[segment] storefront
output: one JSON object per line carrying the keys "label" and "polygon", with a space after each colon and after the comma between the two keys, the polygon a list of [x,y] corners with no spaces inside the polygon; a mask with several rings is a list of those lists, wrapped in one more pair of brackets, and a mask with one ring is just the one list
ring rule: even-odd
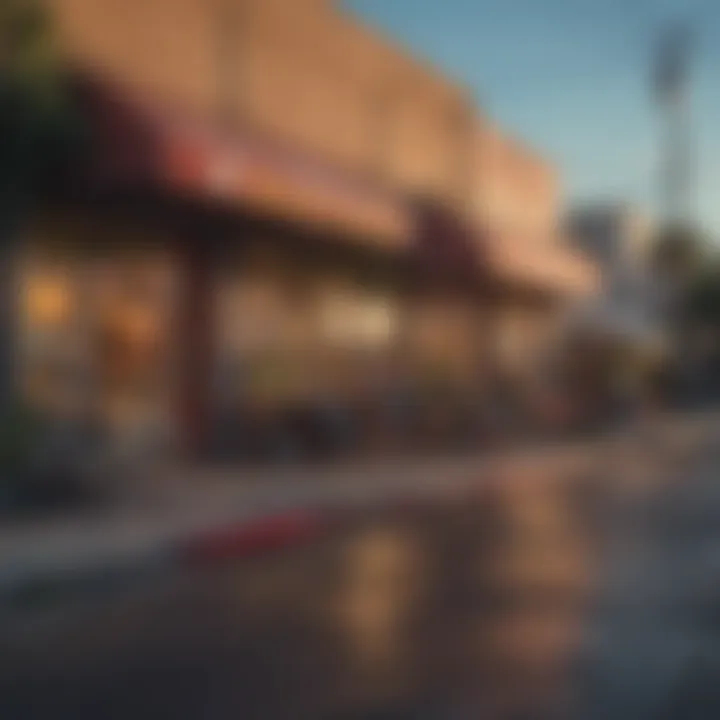
{"label": "storefront", "polygon": [[[142,104],[100,94],[90,103],[97,142],[91,166],[62,203],[63,221],[50,220],[30,237],[21,266],[20,361],[22,388],[33,403],[55,413],[94,418],[111,438],[164,452],[202,455],[222,438],[235,445],[269,418],[299,409],[378,407],[409,390],[471,398],[498,345],[497,311],[507,305],[505,279],[492,277],[495,259],[477,256],[481,245],[453,210],[415,201],[296,150],[242,130],[231,133]],[[526,344],[531,333],[520,325],[507,345]],[[521,355],[524,350],[512,347],[507,354]]]}
{"label": "storefront", "polygon": [[379,393],[386,380],[399,333],[399,307],[408,269],[405,257],[411,238],[401,198],[368,185],[318,161],[250,136],[227,135],[195,123],[168,119],[163,113],[115,103],[94,105],[98,144],[92,157],[93,165],[29,235],[18,270],[21,293],[17,368],[24,396],[42,411],[99,425],[112,443],[136,443],[157,452],[203,454],[212,444],[219,425],[242,408],[284,409],[329,399],[348,404],[364,394]]}
{"label": "storefront", "polygon": [[46,227],[38,230],[29,240],[19,264],[19,316],[16,366],[23,395],[33,407],[68,424],[95,424],[121,443],[139,443],[157,452],[170,450],[176,435],[176,420],[173,404],[176,370],[173,326],[177,289],[177,275],[171,255],[166,248],[92,251],[82,244],[58,245]]}
{"label": "storefront", "polygon": [[398,291],[391,280],[370,287],[349,267],[307,264],[303,266],[281,252],[266,252],[249,253],[234,265],[228,265],[219,272],[217,310],[218,372],[222,389],[218,393],[225,401],[240,396],[267,403],[306,402],[319,397],[349,398],[360,392],[371,391],[373,371],[379,371],[389,360],[398,336]]}

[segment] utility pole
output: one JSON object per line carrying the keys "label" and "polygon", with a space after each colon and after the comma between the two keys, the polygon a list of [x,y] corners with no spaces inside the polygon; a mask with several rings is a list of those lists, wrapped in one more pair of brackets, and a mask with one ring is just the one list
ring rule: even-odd
{"label": "utility pole", "polygon": [[[660,157],[658,184],[659,219],[663,232],[660,241],[665,247],[659,250],[666,255],[661,272],[662,309],[679,372],[678,378],[684,391],[692,391],[696,376],[696,356],[682,307],[689,280],[686,253],[693,253],[693,247],[682,248],[682,244],[686,242],[692,246],[695,241],[692,235],[695,225],[693,188],[695,177],[690,106],[688,90],[691,58],[694,44],[693,29],[688,18],[668,22],[659,34],[655,64],[654,91],[661,122]],[[675,233],[689,233],[688,238],[674,237]]]}
{"label": "utility pole", "polygon": [[691,117],[688,89],[691,56],[694,43],[692,27],[687,20],[676,20],[667,24],[660,33],[655,60],[654,92],[660,114],[661,126],[659,186],[660,217],[667,225],[690,224],[694,210],[693,189],[695,172],[694,165]]}

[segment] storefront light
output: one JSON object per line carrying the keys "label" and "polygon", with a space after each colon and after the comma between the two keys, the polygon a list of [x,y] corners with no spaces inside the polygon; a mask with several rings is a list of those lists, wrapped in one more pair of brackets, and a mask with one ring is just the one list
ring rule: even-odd
{"label": "storefront light", "polygon": [[327,305],[323,314],[323,332],[326,339],[332,343],[358,347],[380,346],[387,343],[393,335],[395,324],[391,305],[383,298],[362,298],[345,296],[335,298]]}
{"label": "storefront light", "polygon": [[54,277],[34,278],[30,283],[27,290],[26,304],[29,320],[32,325],[47,326],[56,326],[65,321],[71,312],[71,296],[68,286],[61,278]]}

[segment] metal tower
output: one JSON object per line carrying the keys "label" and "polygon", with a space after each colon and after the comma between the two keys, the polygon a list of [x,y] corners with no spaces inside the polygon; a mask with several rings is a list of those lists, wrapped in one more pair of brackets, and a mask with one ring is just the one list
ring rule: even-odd
{"label": "metal tower", "polygon": [[665,26],[659,36],[655,61],[654,91],[661,118],[660,160],[659,175],[659,217],[668,224],[685,224],[692,221],[694,212],[694,183],[695,177],[690,106],[688,89],[690,64],[694,41],[692,28],[687,21],[673,21]]}

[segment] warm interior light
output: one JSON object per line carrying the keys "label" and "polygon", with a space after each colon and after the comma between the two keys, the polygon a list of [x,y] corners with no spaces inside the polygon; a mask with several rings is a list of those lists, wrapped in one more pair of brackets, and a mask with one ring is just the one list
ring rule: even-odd
{"label": "warm interior light", "polygon": [[38,325],[56,325],[61,323],[69,316],[71,309],[71,296],[68,286],[60,277],[39,277],[30,282],[26,296],[27,312],[31,323]]}

